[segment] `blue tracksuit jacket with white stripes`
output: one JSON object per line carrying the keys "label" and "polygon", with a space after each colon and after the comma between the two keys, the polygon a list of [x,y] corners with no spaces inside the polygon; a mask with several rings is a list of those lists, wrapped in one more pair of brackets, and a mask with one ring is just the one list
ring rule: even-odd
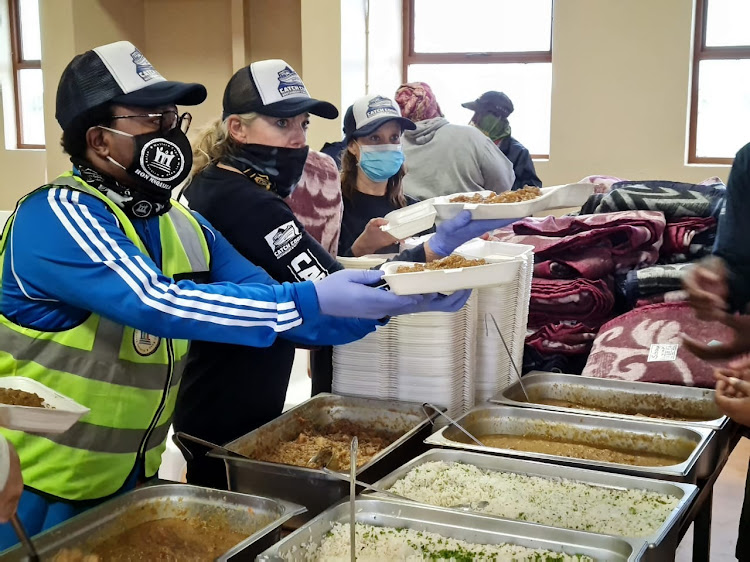
{"label": "blue tracksuit jacket with white stripes", "polygon": [[320,314],[313,282],[279,284],[264,271],[241,256],[222,235],[197,213],[196,218],[204,228],[211,256],[210,284],[199,284],[186,280],[175,281],[160,272],[161,251],[158,217],[131,221],[153,259],[141,252],[120,229],[114,215],[94,196],[61,187],[54,187],[34,194],[25,200],[18,210],[9,237],[3,271],[0,312],[17,324],[44,331],[63,330],[77,325],[93,312],[117,322],[165,338],[214,341],[262,347],[271,345],[279,333],[298,343],[324,345],[348,343],[376,329],[377,321],[328,317]]}

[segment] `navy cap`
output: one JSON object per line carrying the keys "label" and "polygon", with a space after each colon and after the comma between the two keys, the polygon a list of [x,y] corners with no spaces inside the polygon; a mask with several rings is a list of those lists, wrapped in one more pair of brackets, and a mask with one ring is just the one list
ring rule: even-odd
{"label": "navy cap", "polygon": [[474,101],[461,104],[464,107],[473,111],[483,111],[498,115],[501,117],[506,118],[514,111],[514,107],[509,97],[502,92],[493,91],[489,91],[484,93]]}

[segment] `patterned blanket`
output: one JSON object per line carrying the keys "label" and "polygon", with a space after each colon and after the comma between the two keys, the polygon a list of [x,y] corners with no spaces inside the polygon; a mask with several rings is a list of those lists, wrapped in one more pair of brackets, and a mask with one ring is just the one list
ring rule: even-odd
{"label": "patterned blanket", "polygon": [[525,341],[527,346],[532,348],[541,355],[548,354],[576,355],[588,353],[596,336],[597,329],[575,321],[563,321],[545,325],[529,334]]}
{"label": "patterned blanket", "polygon": [[296,188],[286,200],[295,215],[305,228],[323,247],[328,252],[335,257],[337,253],[343,210],[343,206],[338,169],[332,158],[320,152],[310,151],[306,161],[302,177]]}
{"label": "patterned blanket", "polygon": [[713,368],[725,364],[718,362],[710,364],[689,353],[682,345],[681,336],[685,334],[705,343],[728,341],[732,334],[728,328],[718,323],[698,320],[687,303],[664,303],[637,308],[604,324],[598,334],[583,372],[586,376],[714,388]]}
{"label": "patterned blanket", "polygon": [[610,279],[589,280],[585,279],[561,280],[533,279],[531,289],[529,305],[528,326],[536,327],[555,322],[562,319],[585,323],[591,327],[597,327],[610,318],[614,303],[614,296]]}
{"label": "patterned blanket", "polygon": [[694,184],[666,181],[623,181],[612,184],[610,193],[592,195],[582,208],[581,213],[605,213],[629,210],[649,210],[662,212],[668,222],[684,217],[718,217],[724,202],[726,190],[723,183],[708,185]]}
{"label": "patterned blanket", "polygon": [[672,265],[655,265],[642,269],[629,271],[618,283],[627,302],[631,308],[636,305],[637,300],[651,297],[668,292],[682,290],[682,280],[693,264],[676,264]]}
{"label": "patterned blanket", "polygon": [[492,233],[491,239],[512,243],[533,245],[535,249],[535,275],[556,278],[563,277],[567,270],[573,278],[579,273],[593,279],[619,271],[623,271],[656,263],[661,245],[666,222],[662,213],[651,211],[627,211],[602,214],[558,217],[549,216],[541,218],[529,217]]}

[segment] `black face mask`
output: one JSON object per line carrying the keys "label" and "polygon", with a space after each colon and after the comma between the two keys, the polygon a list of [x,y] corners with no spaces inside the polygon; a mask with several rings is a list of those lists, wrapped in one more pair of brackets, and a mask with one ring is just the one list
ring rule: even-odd
{"label": "black face mask", "polygon": [[241,146],[239,152],[226,158],[226,163],[238,169],[257,185],[267,190],[273,191],[283,198],[288,197],[292,192],[301,178],[309,150],[309,146],[298,148],[286,148],[255,144],[246,144]]}
{"label": "black face mask", "polygon": [[132,162],[127,168],[109,156],[110,161],[127,172],[137,186],[136,190],[160,202],[168,201],[171,196],[171,191],[182,183],[189,176],[193,161],[192,152],[188,138],[180,128],[176,127],[165,133],[157,132],[138,135],[134,135],[106,127],[101,127],[109,131],[133,138],[134,144]]}
{"label": "black face mask", "polygon": [[171,208],[171,197],[156,196],[121,184],[112,177],[93,168],[88,162],[78,159],[71,159],[74,165],[74,173],[79,176],[90,186],[96,188],[121,208],[128,218],[143,219],[164,214]]}

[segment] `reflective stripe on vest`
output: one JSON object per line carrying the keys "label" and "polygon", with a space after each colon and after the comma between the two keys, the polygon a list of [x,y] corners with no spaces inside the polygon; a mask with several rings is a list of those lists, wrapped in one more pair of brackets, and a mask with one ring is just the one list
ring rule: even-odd
{"label": "reflective stripe on vest", "polygon": [[[0,315],[0,376],[15,375],[30,377],[90,408],[90,412],[65,434],[35,434],[6,430],[2,431],[15,446],[21,459],[26,484],[50,494],[73,500],[93,499],[106,496],[118,490],[131,472],[139,453],[145,457],[146,476],[152,476],[158,469],[172,416],[188,346],[187,341],[158,338],[136,329],[117,324],[92,313],[86,320],[77,326],[61,332],[44,332],[20,326]],[[171,210],[158,218],[162,247],[162,270],[168,277],[209,271],[210,256],[202,228],[187,209],[174,201]],[[52,185],[41,188],[66,187],[92,195],[104,202],[117,218],[124,233],[143,253],[148,254],[130,221],[119,208],[102,194],[69,173],[56,179]],[[0,282],[7,238],[12,235],[12,215],[0,243]]]}

